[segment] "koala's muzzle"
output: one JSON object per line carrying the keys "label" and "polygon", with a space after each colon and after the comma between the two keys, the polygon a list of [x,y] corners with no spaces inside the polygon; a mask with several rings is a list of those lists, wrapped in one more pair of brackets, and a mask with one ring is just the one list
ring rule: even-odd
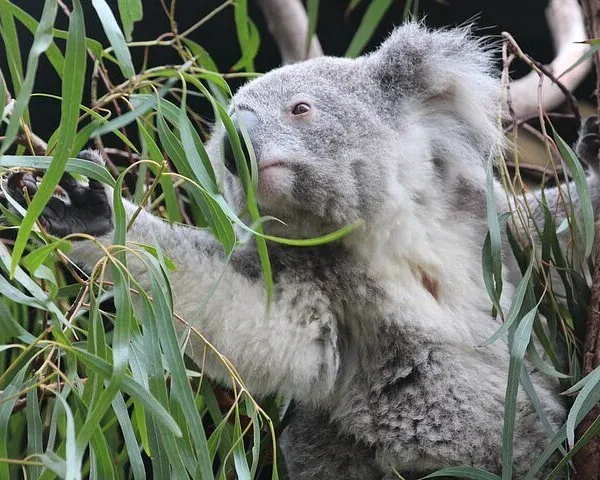
{"label": "koala's muzzle", "polygon": [[[242,150],[247,161],[249,158],[248,149],[245,141],[244,140],[241,128],[245,129],[251,142],[253,139],[253,134],[258,124],[258,116],[251,110],[240,109],[235,113],[231,117],[242,145]],[[225,166],[232,174],[237,175],[238,171],[232,146],[229,138],[225,132],[223,139],[223,146],[224,162]]]}

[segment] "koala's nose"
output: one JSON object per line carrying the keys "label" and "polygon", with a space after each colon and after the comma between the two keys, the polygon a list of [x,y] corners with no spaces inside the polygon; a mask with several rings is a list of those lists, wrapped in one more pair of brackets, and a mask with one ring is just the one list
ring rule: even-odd
{"label": "koala's nose", "polygon": [[[253,134],[258,123],[258,116],[253,111],[240,109],[231,117],[242,145],[242,150],[247,160],[248,158],[248,150],[242,134],[240,124],[245,129],[251,142],[253,141]],[[232,146],[226,132],[223,137],[223,142],[224,162],[225,166],[232,174],[237,175],[238,171]]]}

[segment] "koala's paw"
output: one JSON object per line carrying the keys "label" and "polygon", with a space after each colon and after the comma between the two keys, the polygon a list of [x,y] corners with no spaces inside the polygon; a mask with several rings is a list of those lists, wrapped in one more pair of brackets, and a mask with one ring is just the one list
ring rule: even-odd
{"label": "koala's paw", "polygon": [[[114,227],[112,205],[103,184],[90,178],[87,185],[78,181],[68,173],[64,173],[59,183],[62,191],[57,191],[49,201],[40,217],[40,221],[48,233],[61,237],[74,233],[83,233],[95,236],[102,236],[112,231]],[[11,197],[17,201],[23,207],[27,208],[26,194],[30,199],[37,193],[38,183],[34,175],[28,172],[16,172],[9,176],[6,184],[6,188]],[[87,150],[79,153],[78,158],[93,161],[103,165],[104,161],[98,152]]]}
{"label": "koala's paw", "polygon": [[600,143],[599,120],[597,116],[591,116],[586,119],[581,129],[580,134],[575,146],[575,151],[578,157],[583,164],[591,168],[598,173],[600,170],[598,155],[600,151]]}

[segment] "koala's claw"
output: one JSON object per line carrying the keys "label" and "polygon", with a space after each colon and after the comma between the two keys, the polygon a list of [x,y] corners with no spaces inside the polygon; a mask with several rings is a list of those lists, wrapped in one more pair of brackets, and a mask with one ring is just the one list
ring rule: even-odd
{"label": "koala's claw", "polygon": [[26,190],[27,194],[30,198],[34,195],[37,190],[37,186],[36,181],[33,175],[28,172],[17,172],[9,177],[7,185],[8,189],[16,196],[20,196],[24,198],[24,190]]}
{"label": "koala's claw", "polygon": [[[105,235],[114,229],[112,208],[104,186],[101,182],[91,179],[87,185],[79,182],[72,176],[65,172],[59,183],[62,190],[58,192],[50,199],[40,217],[40,221],[49,234],[61,237],[74,233],[84,233],[95,236]],[[27,203],[24,193],[24,190],[31,199],[36,192],[38,187],[36,179],[30,172],[16,172],[8,177],[6,187],[9,194],[26,209]],[[89,151],[83,151],[78,157],[103,164],[101,157],[97,152]]]}
{"label": "koala's claw", "polygon": [[596,172],[600,171],[598,156],[600,152],[600,141],[599,120],[597,116],[590,116],[585,121],[581,129],[579,138],[576,144],[575,150],[581,162],[590,167]]}

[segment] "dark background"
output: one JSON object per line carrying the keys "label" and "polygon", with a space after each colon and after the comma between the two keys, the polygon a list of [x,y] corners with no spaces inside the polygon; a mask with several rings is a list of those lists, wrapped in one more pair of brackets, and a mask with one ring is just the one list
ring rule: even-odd
{"label": "dark background", "polygon": [[[420,14],[430,26],[458,25],[473,20],[479,34],[497,36],[503,31],[509,31],[525,51],[541,62],[549,62],[553,56],[552,43],[544,16],[547,1],[538,0],[520,1],[511,0],[483,2],[479,0],[421,0]],[[351,40],[369,3],[365,0],[353,11],[346,16],[347,0],[321,0],[317,33],[325,53],[331,55],[343,55]],[[222,72],[227,72],[240,56],[232,8],[228,7],[189,37],[203,46],[217,63]],[[144,0],[144,19],[134,27],[134,40],[150,40],[169,30],[168,20],[159,0]],[[257,71],[267,71],[280,64],[279,52],[268,31],[260,9],[254,0],[250,0],[250,15],[261,33],[261,45],[255,64]],[[56,101],[31,98],[31,113],[34,132],[43,138],[48,138],[58,125],[60,107]],[[179,30],[183,31],[223,2],[220,0],[178,0],[176,14]],[[396,0],[388,11],[366,49],[368,51],[376,47],[396,25],[402,23],[404,0]],[[60,79],[44,56],[41,57],[34,92],[60,94]],[[89,0],[82,0],[86,14],[87,35],[108,45],[99,21]],[[152,47],[150,64],[157,65],[181,62],[172,49]],[[40,0],[20,0],[14,3],[38,19],[44,2]],[[594,83],[590,77],[576,92],[577,98],[590,101]],[[23,56],[28,53],[32,37],[25,28],[19,27]],[[2,45],[0,52],[0,67],[11,87]],[[59,8],[57,28],[68,29],[68,20]],[[526,66],[514,63],[512,76],[517,77],[527,72]],[[133,48],[132,52],[135,66],[141,65],[142,48]],[[89,86],[85,87],[84,104],[89,104]],[[107,0],[117,15],[117,0]],[[119,73],[115,72],[114,82],[119,81]],[[202,114],[211,116],[208,107]],[[62,40],[57,40],[59,47],[63,47]]]}

